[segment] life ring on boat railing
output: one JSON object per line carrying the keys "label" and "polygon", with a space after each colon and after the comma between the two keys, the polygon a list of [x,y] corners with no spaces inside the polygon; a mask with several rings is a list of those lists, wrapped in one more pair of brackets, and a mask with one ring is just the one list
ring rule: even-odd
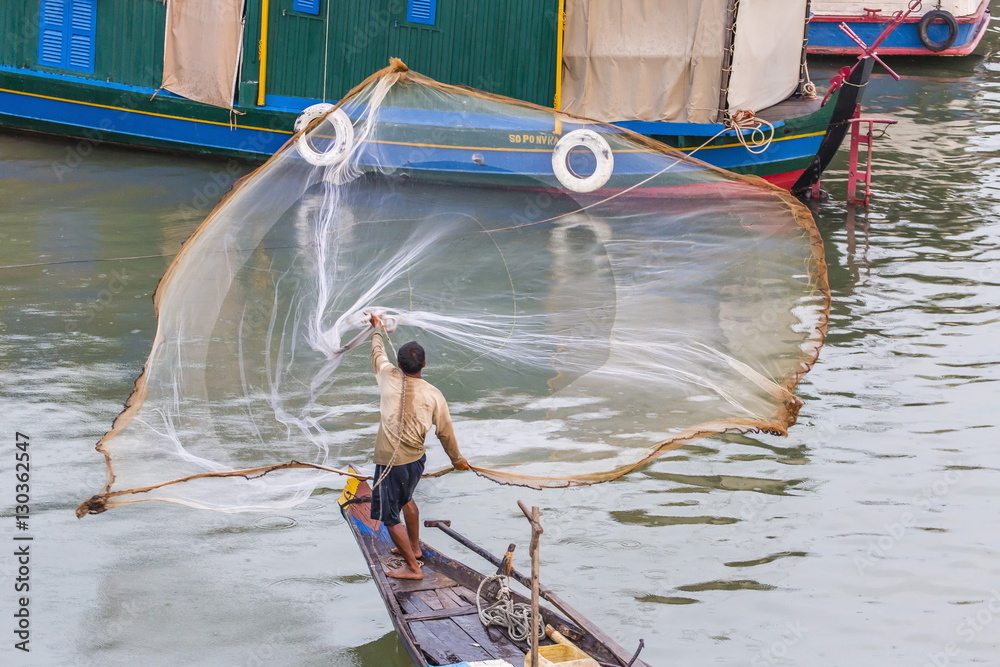
{"label": "life ring on boat railing", "polygon": [[[596,132],[586,129],[578,129],[565,134],[556,144],[552,154],[552,165],[554,173],[561,184],[569,190],[580,193],[589,193],[602,187],[609,181],[614,169],[614,158],[612,150],[607,141]],[[570,152],[576,148],[585,148],[592,152],[596,161],[596,167],[593,173],[588,176],[582,176],[574,171],[569,163]]]}
{"label": "life ring on boat railing", "polygon": [[[920,20],[917,26],[917,30],[918,36],[922,44],[929,50],[936,53],[943,51],[951,47],[957,39],[959,31],[958,23],[952,14],[943,10],[931,10],[924,15]],[[928,32],[929,26],[938,19],[942,20],[948,29],[948,34],[945,39],[938,41],[930,38]]]}
{"label": "life ring on boat railing", "polygon": [[[348,153],[354,142],[354,128],[350,119],[342,109],[338,109],[330,113],[334,105],[326,103],[319,103],[306,108],[296,120],[294,126],[295,131],[300,133],[295,140],[296,149],[307,162],[316,166],[330,166],[342,160]],[[300,132],[305,128],[315,119],[321,117],[333,127],[334,133],[332,144],[325,150],[317,150],[310,139],[310,132]],[[315,127],[312,132],[316,131]]]}

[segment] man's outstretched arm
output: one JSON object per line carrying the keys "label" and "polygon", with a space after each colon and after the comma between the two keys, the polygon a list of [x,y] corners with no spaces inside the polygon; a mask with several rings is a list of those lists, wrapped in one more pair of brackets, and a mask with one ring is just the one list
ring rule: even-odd
{"label": "man's outstretched arm", "polygon": [[470,468],[468,461],[461,454],[458,445],[449,411],[446,403],[442,400],[437,407],[434,416],[434,422],[437,436],[450,459],[454,468],[458,470],[466,470]]}
{"label": "man's outstretched arm", "polygon": [[371,367],[373,372],[378,375],[385,365],[391,365],[385,352],[385,347],[381,329],[384,325],[378,315],[372,314],[370,320],[375,329],[372,335]]}

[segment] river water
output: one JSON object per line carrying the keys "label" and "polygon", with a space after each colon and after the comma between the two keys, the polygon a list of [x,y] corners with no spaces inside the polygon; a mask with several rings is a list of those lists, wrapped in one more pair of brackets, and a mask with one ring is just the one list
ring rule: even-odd
{"label": "river water", "polygon": [[[867,112],[901,121],[877,147],[875,198],[868,214],[845,206],[846,151],[842,151],[824,184],[833,197],[815,208],[827,249],[833,295],[831,330],[819,362],[797,390],[806,403],[788,437],[716,437],[682,449],[617,482],[590,488],[537,492],[498,486],[466,474],[425,481],[419,491],[424,518],[451,518],[455,528],[497,553],[514,540],[526,551],[528,526],[514,504],[518,498],[543,508],[543,580],[629,648],[645,638],[644,658],[652,665],[1000,665],[1000,349],[1000,26],[995,19],[977,58],[891,61],[905,79],[877,75],[868,93]],[[103,485],[105,464],[92,447],[120,409],[149,351],[155,325],[150,295],[171,258],[219,197],[250,166],[0,133],[0,478],[4,496],[0,662],[23,665],[323,665],[383,667],[409,664],[330,490],[282,513],[225,515],[150,502],[77,521],[72,509]],[[13,537],[30,535],[30,654],[15,650],[16,568]],[[13,466],[17,431],[30,437],[32,506],[29,531],[15,529]],[[813,79],[826,80],[843,62],[813,62]],[[434,536],[439,547],[475,564],[467,552]]]}

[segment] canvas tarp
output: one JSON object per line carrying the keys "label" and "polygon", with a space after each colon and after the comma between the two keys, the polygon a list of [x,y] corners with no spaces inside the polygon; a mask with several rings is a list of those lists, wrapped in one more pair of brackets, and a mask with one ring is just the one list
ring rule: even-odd
{"label": "canvas tarp", "polygon": [[[597,0],[567,0],[564,54],[562,108],[569,112],[608,121],[632,120],[716,123],[724,80],[722,74],[728,29],[728,0],[622,0],[614,3]],[[730,87],[735,93],[731,108],[759,110],[778,102],[793,91],[798,81],[804,26],[806,0],[739,0],[739,18],[736,42],[736,70]]]}
{"label": "canvas tarp", "polygon": [[733,112],[748,109],[756,112],[785,100],[795,91],[799,83],[803,42],[805,36],[806,0],[740,0],[736,26],[736,35],[733,62],[733,70],[728,93],[728,109]]}
{"label": "canvas tarp", "polygon": [[567,0],[562,108],[569,112],[606,121],[631,120],[697,122],[714,122],[718,109],[726,25],[726,0],[622,0],[616,3],[597,0]]}
{"label": "canvas tarp", "polygon": [[[813,12],[818,15],[863,15],[866,8],[881,10],[882,14],[888,15],[900,11],[905,11],[909,4],[909,0],[813,0],[812,5]],[[983,0],[940,0],[940,2],[924,2],[922,9],[915,14],[921,15],[934,9],[940,9],[949,12],[958,17],[974,14],[981,4]]]}
{"label": "canvas tarp", "polygon": [[168,0],[167,8],[162,87],[184,97],[215,106],[232,109],[242,49],[244,0]]}

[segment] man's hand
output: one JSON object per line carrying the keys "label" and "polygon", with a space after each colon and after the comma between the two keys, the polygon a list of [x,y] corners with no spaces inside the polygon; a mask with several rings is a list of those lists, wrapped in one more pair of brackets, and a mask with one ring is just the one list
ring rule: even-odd
{"label": "man's hand", "polygon": [[369,320],[372,326],[376,328],[376,329],[383,328],[383,323],[380,317],[376,314],[372,313]]}
{"label": "man's hand", "polygon": [[453,462],[453,467],[457,470],[463,471],[465,470],[469,470],[471,467],[469,463],[464,456],[457,463]]}

